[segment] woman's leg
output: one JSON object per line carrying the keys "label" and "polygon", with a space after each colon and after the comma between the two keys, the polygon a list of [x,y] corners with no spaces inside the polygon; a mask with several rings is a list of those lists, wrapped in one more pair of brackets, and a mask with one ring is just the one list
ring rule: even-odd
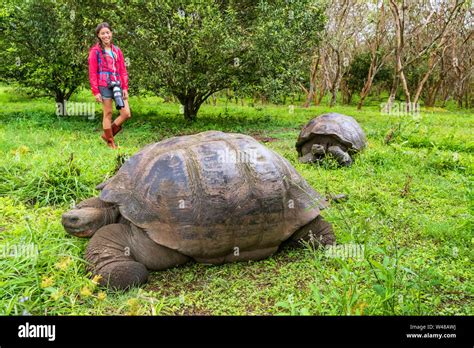
{"label": "woman's leg", "polygon": [[103,99],[103,126],[104,132],[101,137],[106,141],[108,146],[114,149],[117,148],[114,141],[112,129],[112,111],[113,113],[112,105],[113,107],[112,99]]}
{"label": "woman's leg", "polygon": [[115,119],[113,123],[118,127],[120,127],[125,121],[131,117],[131,114],[129,106],[128,100],[124,100],[124,106],[121,110],[120,108],[120,116]]}
{"label": "woman's leg", "polygon": [[103,97],[103,129],[106,129],[111,128],[112,120],[113,108],[113,104],[112,99],[104,99]]}

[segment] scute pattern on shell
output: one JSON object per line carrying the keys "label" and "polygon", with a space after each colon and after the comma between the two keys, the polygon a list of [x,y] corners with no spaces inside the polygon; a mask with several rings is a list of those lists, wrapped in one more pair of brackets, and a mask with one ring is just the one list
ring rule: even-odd
{"label": "scute pattern on shell", "polygon": [[176,250],[190,257],[201,258],[221,257],[233,252],[236,247],[241,251],[262,249],[276,246],[289,237],[298,229],[314,219],[326,203],[321,197],[300,175],[287,160],[261,144],[250,136],[212,131],[171,138],[145,147],[126,162],[112,179],[105,183],[100,196],[101,200],[119,205],[122,216],[147,232],[151,239],[159,244]]}
{"label": "scute pattern on shell", "polygon": [[297,149],[301,156],[301,148],[306,142],[311,141],[316,135],[331,135],[346,146],[352,152],[358,152],[367,146],[367,139],[365,133],[355,119],[349,116],[336,113],[327,113],[314,118],[304,126],[299,135],[296,145]]}

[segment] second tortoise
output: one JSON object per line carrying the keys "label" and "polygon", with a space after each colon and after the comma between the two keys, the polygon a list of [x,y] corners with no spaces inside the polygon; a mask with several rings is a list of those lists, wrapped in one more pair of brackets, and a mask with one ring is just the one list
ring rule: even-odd
{"label": "second tortoise", "polygon": [[340,165],[349,166],[352,164],[353,160],[352,156],[363,149],[367,146],[367,139],[365,133],[355,119],[349,116],[336,113],[328,113],[312,119],[304,126],[299,135],[296,145],[300,163],[310,163],[322,160],[326,155],[330,154],[337,160]]}

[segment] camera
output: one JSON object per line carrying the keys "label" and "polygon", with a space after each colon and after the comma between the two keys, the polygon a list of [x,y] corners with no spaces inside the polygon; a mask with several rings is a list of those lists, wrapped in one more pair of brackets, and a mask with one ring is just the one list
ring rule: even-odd
{"label": "camera", "polygon": [[110,81],[108,84],[108,88],[112,89],[113,95],[115,102],[117,111],[124,107],[124,102],[123,97],[122,90],[120,86],[120,81]]}

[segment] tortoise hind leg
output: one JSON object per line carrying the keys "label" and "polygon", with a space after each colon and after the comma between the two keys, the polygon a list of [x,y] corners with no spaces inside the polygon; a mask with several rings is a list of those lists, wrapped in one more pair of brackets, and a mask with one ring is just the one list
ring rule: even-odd
{"label": "tortoise hind leg", "polygon": [[315,219],[295,232],[286,242],[288,244],[293,245],[301,243],[302,241],[310,243],[313,247],[317,247],[319,245],[333,245],[335,242],[335,235],[331,224],[324,220],[320,214]]}
{"label": "tortoise hind leg", "polygon": [[111,224],[105,226],[98,230],[92,238],[86,249],[85,258],[90,264],[90,269],[94,275],[101,275],[99,283],[105,286],[109,286],[116,289],[126,289],[146,283],[148,279],[148,272],[147,268],[154,270],[163,269],[171,267],[179,262],[184,263],[188,259],[180,254],[157,244],[150,239],[145,232],[133,226],[122,224]]}

